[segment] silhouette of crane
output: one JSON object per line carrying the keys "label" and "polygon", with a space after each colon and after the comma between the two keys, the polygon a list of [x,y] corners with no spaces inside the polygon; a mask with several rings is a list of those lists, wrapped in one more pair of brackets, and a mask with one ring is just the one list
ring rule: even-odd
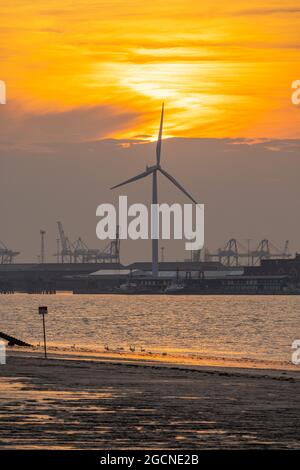
{"label": "silhouette of crane", "polygon": [[117,226],[116,234],[116,238],[109,243],[103,250],[90,248],[86,244],[80,236],[74,243],[71,243],[70,239],[66,236],[61,222],[57,222],[59,234],[59,238],[57,240],[57,252],[55,255],[59,263],[59,259],[64,264],[66,257],[68,262],[81,263],[88,263],[92,262],[97,263],[106,263],[104,262],[116,263],[120,263],[120,249],[119,226]]}
{"label": "silhouette of crane", "polygon": [[224,265],[228,267],[233,266],[242,266],[242,260],[246,258],[248,259],[248,264],[256,265],[261,259],[287,258],[291,257],[289,250],[289,240],[285,241],[283,251],[278,248],[271,242],[267,239],[262,239],[254,250],[250,250],[250,239],[248,239],[248,248],[246,249],[243,244],[233,237],[227,242],[223,248],[219,248],[216,252],[210,253],[206,248],[205,255],[205,260],[217,260]]}
{"label": "silhouette of crane", "polygon": [[9,264],[13,263],[15,257],[20,254],[20,252],[9,249],[7,247],[1,240],[0,242],[0,264]]}
{"label": "silhouette of crane", "polygon": [[69,262],[72,263],[73,259],[73,249],[74,249],[68,237],[66,237],[62,224],[59,220],[57,223],[58,227],[60,241],[61,247],[60,255],[61,257],[61,262],[63,263],[65,262],[65,258],[68,257]]}

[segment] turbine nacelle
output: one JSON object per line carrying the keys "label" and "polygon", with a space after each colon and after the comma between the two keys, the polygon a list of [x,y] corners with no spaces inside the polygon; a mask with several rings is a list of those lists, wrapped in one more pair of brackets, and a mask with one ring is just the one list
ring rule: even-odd
{"label": "turbine nacelle", "polygon": [[147,172],[151,172],[155,171],[160,170],[160,165],[157,164],[157,165],[148,166],[147,164],[146,169]]}

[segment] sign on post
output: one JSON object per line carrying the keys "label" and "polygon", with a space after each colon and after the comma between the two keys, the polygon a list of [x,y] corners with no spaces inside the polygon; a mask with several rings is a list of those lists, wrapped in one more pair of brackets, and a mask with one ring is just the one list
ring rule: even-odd
{"label": "sign on post", "polygon": [[39,314],[44,315],[48,313],[48,307],[46,306],[39,306]]}
{"label": "sign on post", "polygon": [[44,348],[45,360],[47,357],[46,338],[45,318],[45,315],[48,314],[48,307],[46,306],[39,306],[39,308],[38,310],[40,315],[42,315],[43,323],[43,328],[44,344]]}

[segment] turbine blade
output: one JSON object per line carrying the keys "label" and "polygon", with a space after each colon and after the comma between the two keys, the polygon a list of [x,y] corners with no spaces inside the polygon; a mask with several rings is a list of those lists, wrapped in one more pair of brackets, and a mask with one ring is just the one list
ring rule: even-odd
{"label": "turbine blade", "polygon": [[164,109],[164,102],[162,105],[161,118],[159,131],[157,143],[156,149],[157,165],[161,164],[160,163],[161,151],[162,135],[163,127]]}
{"label": "turbine blade", "polygon": [[171,176],[171,175],[161,168],[159,168],[159,171],[167,178],[179,189],[194,203],[197,204],[197,203],[193,197],[177,182],[175,178]]}
{"label": "turbine blade", "polygon": [[112,187],[110,188],[113,189],[114,189],[122,186],[133,182],[143,178],[147,176],[153,172],[153,170],[146,170],[146,171],[127,180],[123,182]]}

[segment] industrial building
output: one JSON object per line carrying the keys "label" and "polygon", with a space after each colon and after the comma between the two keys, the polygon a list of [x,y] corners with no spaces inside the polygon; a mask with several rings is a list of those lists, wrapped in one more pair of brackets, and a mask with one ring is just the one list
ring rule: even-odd
{"label": "industrial building", "polygon": [[261,266],[253,266],[245,267],[245,274],[252,275],[287,275],[291,279],[297,284],[300,283],[300,254],[296,254],[294,258],[284,259],[262,259],[260,265]]}
{"label": "industrial building", "polygon": [[46,230],[40,230],[40,251],[37,263],[16,263],[15,259],[20,252],[8,248],[4,243],[0,242],[0,293],[7,294],[18,292],[52,294],[58,291],[70,291],[74,293],[156,293],[163,292],[174,284],[184,283],[191,292],[196,290],[203,292],[228,293],[236,291],[257,293],[265,291],[283,292],[293,286],[297,289],[300,284],[300,254],[293,258],[289,251],[289,242],[285,241],[282,248],[277,248],[269,239],[262,239],[251,248],[250,239],[246,245],[233,237],[225,243],[224,247],[210,252],[206,248],[204,252],[199,251],[191,253],[191,260],[181,261],[164,261],[164,252],[162,248],[162,257],[158,265],[157,275],[153,276],[153,262],[135,262],[125,266],[120,263],[120,247],[119,230],[117,226],[115,239],[110,241],[103,249],[88,247],[80,236],[73,243],[65,232],[60,220],[57,224],[58,230],[57,249],[54,255],[56,262],[47,262],[46,245]]}
{"label": "industrial building", "polygon": [[[140,279],[151,275],[151,263],[145,262],[135,263],[125,266],[119,263],[66,263],[6,264],[0,265],[0,292],[12,292],[16,291],[32,293],[54,293],[58,291],[89,292],[102,292],[113,288],[118,287],[129,279],[136,277]],[[224,275],[227,273],[238,273],[242,271],[225,267],[218,262],[165,262],[159,264],[159,278],[167,277],[170,282],[175,279],[177,275],[181,278],[202,275],[209,276]]]}

